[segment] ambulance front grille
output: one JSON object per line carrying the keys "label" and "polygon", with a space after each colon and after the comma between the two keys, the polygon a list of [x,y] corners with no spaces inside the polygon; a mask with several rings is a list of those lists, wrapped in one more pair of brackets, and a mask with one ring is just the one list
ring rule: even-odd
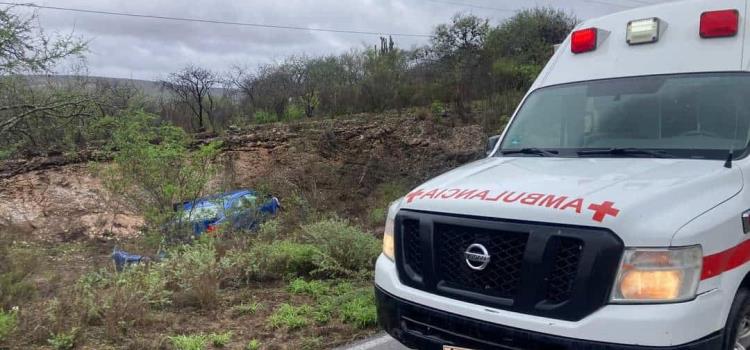
{"label": "ambulance front grille", "polygon": [[[527,233],[501,232],[478,228],[472,228],[446,224],[435,224],[434,228],[435,238],[438,253],[436,257],[438,270],[437,274],[441,277],[447,287],[469,290],[480,293],[492,294],[500,297],[511,298],[515,296],[521,281],[521,273],[523,258],[528,237]],[[466,262],[464,253],[469,246],[476,243],[482,244],[490,252],[491,258],[487,266],[482,271],[472,270]]]}
{"label": "ambulance front grille", "polygon": [[546,301],[553,303],[560,303],[568,300],[571,296],[575,279],[577,277],[577,273],[583,247],[583,241],[576,239],[556,237],[550,240],[551,249],[555,250],[552,270],[547,279]]}
{"label": "ambulance front grille", "polygon": [[417,275],[422,275],[423,271],[423,265],[424,265],[422,252],[421,239],[419,228],[419,221],[413,220],[406,220],[403,222],[404,238],[404,246],[403,250],[405,255],[405,259],[408,263],[409,268]]}
{"label": "ambulance front grille", "polygon": [[[606,304],[623,249],[623,243],[612,232],[598,228],[561,226],[409,211],[402,210],[396,217],[396,262],[401,282],[414,288],[468,302],[517,312],[568,320],[579,320]],[[491,256],[484,269],[472,269],[467,262],[465,252],[473,244],[481,244]]]}

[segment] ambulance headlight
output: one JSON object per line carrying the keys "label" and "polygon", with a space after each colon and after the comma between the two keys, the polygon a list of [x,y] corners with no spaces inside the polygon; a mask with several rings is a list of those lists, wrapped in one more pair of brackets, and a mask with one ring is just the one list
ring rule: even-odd
{"label": "ambulance headlight", "polygon": [[677,302],[690,300],[695,297],[700,279],[702,267],[702,250],[700,246],[690,246],[692,247],[668,248],[640,248],[626,249],[623,256],[612,294],[612,303],[654,303]]}
{"label": "ambulance headlight", "polygon": [[385,225],[383,240],[383,254],[391,260],[395,260],[395,241],[394,237],[395,219],[401,200],[398,200],[390,204]]}

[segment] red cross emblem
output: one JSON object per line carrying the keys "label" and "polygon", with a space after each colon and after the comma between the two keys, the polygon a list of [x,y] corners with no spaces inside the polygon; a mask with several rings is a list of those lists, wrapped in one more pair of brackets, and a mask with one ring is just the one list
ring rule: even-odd
{"label": "red cross emblem", "polygon": [[424,194],[423,190],[422,189],[418,189],[415,191],[410,193],[405,196],[407,199],[407,203],[411,203],[415,198]]}
{"label": "red cross emblem", "polygon": [[594,212],[592,219],[599,222],[602,222],[606,216],[610,216],[617,217],[620,211],[620,210],[614,207],[615,202],[606,201],[600,204],[593,204],[589,205],[588,209]]}

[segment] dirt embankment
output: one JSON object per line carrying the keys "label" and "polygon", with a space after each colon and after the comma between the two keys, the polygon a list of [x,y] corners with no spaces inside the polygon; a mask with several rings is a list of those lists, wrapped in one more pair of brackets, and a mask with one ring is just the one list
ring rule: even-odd
{"label": "dirt embankment", "polygon": [[[484,144],[484,133],[477,125],[455,126],[449,121],[412,117],[392,118],[364,116],[355,118],[257,126],[220,137],[226,147],[221,157],[226,169],[215,182],[216,186],[237,188],[263,186],[270,189],[284,201],[286,197],[294,196],[303,199],[318,209],[337,212],[343,215],[362,216],[372,203],[371,195],[380,184],[396,181],[409,186],[478,157]],[[0,231],[47,240],[69,240],[81,238],[103,238],[135,235],[142,224],[142,219],[125,208],[109,195],[88,165],[62,160],[38,160],[0,164],[0,227]]]}

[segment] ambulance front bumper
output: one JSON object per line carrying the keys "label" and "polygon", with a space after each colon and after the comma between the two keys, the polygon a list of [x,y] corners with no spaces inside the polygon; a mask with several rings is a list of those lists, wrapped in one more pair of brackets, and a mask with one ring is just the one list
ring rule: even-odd
{"label": "ambulance front bumper", "polygon": [[422,349],[441,349],[443,345],[482,349],[559,350],[674,349],[696,350],[701,349],[721,349],[722,326],[717,312],[722,306],[722,293],[718,290],[706,293],[689,302],[670,304],[646,305],[607,305],[579,322],[564,321],[493,309],[448,298],[421,291],[401,284],[397,276],[395,264],[390,260],[382,256],[377,261],[375,280],[379,322],[386,331],[407,346]]}

